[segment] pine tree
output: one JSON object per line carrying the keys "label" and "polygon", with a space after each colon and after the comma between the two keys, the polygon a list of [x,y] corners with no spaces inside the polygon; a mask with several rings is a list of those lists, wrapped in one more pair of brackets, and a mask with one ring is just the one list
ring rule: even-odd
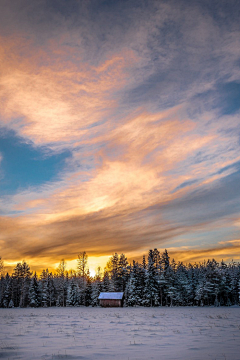
{"label": "pine tree", "polygon": [[228,272],[228,266],[222,261],[219,268],[220,274],[220,284],[219,289],[220,305],[224,305],[228,306],[231,304],[230,301],[231,283],[231,279]]}
{"label": "pine tree", "polygon": [[39,292],[40,294],[39,299],[41,306],[46,307],[48,306],[48,280],[48,273],[49,275],[48,269],[44,269],[40,275],[40,279]]}
{"label": "pine tree", "polygon": [[36,272],[35,273],[31,280],[29,288],[29,303],[30,307],[36,307],[40,306],[40,300],[39,287]]}
{"label": "pine tree", "polygon": [[154,263],[154,255],[152,250],[149,250],[147,269],[147,270],[145,274],[145,285],[143,297],[143,304],[146,306],[155,306],[159,305],[159,299],[158,278],[158,273]]}
{"label": "pine tree", "polygon": [[28,305],[28,295],[30,282],[32,273],[30,272],[30,268],[28,264],[23,260],[22,263],[18,263],[14,269],[13,276],[12,274],[13,282],[13,287],[12,298],[14,302],[14,306],[16,307],[21,306],[19,307],[24,307]]}
{"label": "pine tree", "polygon": [[178,305],[182,305],[191,304],[191,292],[192,288],[190,285],[188,274],[189,271],[186,268],[182,263],[178,263],[176,272],[175,273],[175,289],[176,287],[175,296],[175,300]]}
{"label": "pine tree", "polygon": [[108,266],[110,270],[111,278],[112,287],[113,287],[112,291],[119,291],[119,257],[117,253],[115,253],[111,258],[108,264],[106,265]]}
{"label": "pine tree", "polygon": [[98,298],[101,291],[102,286],[101,285],[100,268],[98,268],[98,271],[96,275],[94,280],[91,285],[91,302],[92,306],[97,306],[98,304]]}
{"label": "pine tree", "polygon": [[153,258],[152,256],[153,263],[156,269],[159,269],[160,265],[160,253],[156,247],[153,251]]}
{"label": "pine tree", "polygon": [[219,302],[218,300],[218,296],[220,289],[220,273],[218,267],[219,264],[213,259],[214,260],[209,260],[207,261],[206,274],[206,280],[205,289],[208,294],[208,304],[218,306]]}
{"label": "pine tree", "polygon": [[195,294],[197,283],[198,266],[197,264],[191,265],[193,264],[188,264],[188,267],[185,268],[187,272],[188,285],[187,283],[188,288],[188,300],[190,305],[195,305],[196,301],[195,300]]}
{"label": "pine tree", "polygon": [[6,278],[5,279],[5,288],[3,296],[2,303],[3,307],[5,308],[9,307],[9,304],[11,300],[12,288],[12,278],[7,274]]}
{"label": "pine tree", "polygon": [[29,265],[23,260],[22,263],[22,272],[23,280],[22,285],[20,298],[20,302],[19,306],[21,307],[25,307],[28,306],[28,295],[31,278],[32,273],[31,273]]}
{"label": "pine tree", "polygon": [[121,254],[119,259],[118,266],[118,274],[116,287],[117,291],[124,292],[128,278],[129,274],[128,273],[128,262],[126,256],[123,254]]}
{"label": "pine tree", "polygon": [[134,306],[139,305],[141,304],[142,292],[141,282],[140,271],[141,271],[139,265],[133,261],[133,266],[132,266],[128,284],[127,289],[127,297],[126,302],[128,306]]}
{"label": "pine tree", "polygon": [[240,276],[239,273],[239,266],[238,266],[233,262],[229,264],[229,274],[231,279],[230,284],[230,289],[231,303],[234,305],[238,304],[239,299],[238,288],[238,284]]}
{"label": "pine tree", "polygon": [[57,306],[66,306],[66,301],[68,282],[68,275],[66,271],[66,263],[64,259],[62,259],[57,269],[57,275],[55,278],[56,287],[57,295],[57,300],[56,302]]}
{"label": "pine tree", "polygon": [[166,304],[172,306],[173,306],[174,300],[176,300],[177,288],[176,290],[175,279],[175,275],[170,265],[166,268],[165,274],[166,286]]}
{"label": "pine tree", "polygon": [[105,292],[113,292],[114,290],[114,284],[112,280],[109,275],[109,273],[106,269],[105,267],[104,274],[102,282],[102,290]]}
{"label": "pine tree", "polygon": [[20,297],[22,285],[23,279],[22,269],[22,265],[21,263],[17,263],[17,264],[12,275],[13,281],[12,295],[12,299],[14,303],[14,307],[18,307],[20,302]]}
{"label": "pine tree", "polygon": [[165,273],[170,265],[170,258],[166,249],[165,250],[162,254],[161,258],[160,259],[161,264],[163,268],[164,273]]}
{"label": "pine tree", "polygon": [[77,272],[79,277],[81,278],[85,278],[87,274],[88,268],[88,256],[85,251],[78,253],[77,268]]}
{"label": "pine tree", "polygon": [[78,288],[76,280],[76,278],[71,278],[73,279],[70,279],[67,291],[67,296],[66,305],[69,306],[77,306],[78,304]]}
{"label": "pine tree", "polygon": [[92,305],[91,304],[92,292],[91,280],[89,275],[87,278],[85,293],[85,304],[83,305],[88,306]]}
{"label": "pine tree", "polygon": [[48,276],[48,284],[49,300],[49,305],[50,307],[55,305],[56,303],[56,289],[54,283],[54,278],[51,272]]}

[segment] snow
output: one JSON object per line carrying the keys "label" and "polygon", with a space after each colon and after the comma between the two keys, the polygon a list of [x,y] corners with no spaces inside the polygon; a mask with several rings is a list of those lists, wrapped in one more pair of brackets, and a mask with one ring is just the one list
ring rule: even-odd
{"label": "snow", "polygon": [[222,308],[199,308],[195,307],[155,308],[90,308],[78,307],[58,308],[26,308],[0,309],[0,359],[23,359],[27,360],[42,359],[107,359],[130,360],[155,359],[170,360],[200,360],[211,359],[236,360],[240,359],[240,307]]}
{"label": "snow", "polygon": [[115,300],[122,300],[123,296],[124,293],[122,292],[101,292],[98,298],[99,299],[103,299],[110,300],[108,299]]}

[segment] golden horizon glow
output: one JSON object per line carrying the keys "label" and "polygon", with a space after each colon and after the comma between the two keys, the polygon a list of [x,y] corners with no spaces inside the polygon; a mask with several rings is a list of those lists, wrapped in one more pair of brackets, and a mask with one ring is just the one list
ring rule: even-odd
{"label": "golden horizon glow", "polygon": [[[190,263],[193,265],[195,263],[201,263],[205,261],[214,259],[219,262],[223,261],[226,263],[233,261],[239,262],[240,243],[240,239],[237,239],[219,243],[217,247],[197,249],[186,246],[178,247],[171,247],[167,248],[170,260],[174,259],[176,263],[181,262],[186,265]],[[24,259],[17,261],[4,261],[4,265],[6,272],[12,273],[14,268],[18,262],[22,262],[24,260],[28,263],[32,272],[36,271],[39,276],[43,269],[47,269],[51,272],[56,273],[59,264],[62,259],[54,263],[45,263],[45,267],[41,262],[35,262],[30,259]],[[94,277],[97,272],[98,268],[100,266],[102,275],[107,264],[114,252],[110,255],[98,256],[88,256],[88,268],[91,276]],[[133,253],[125,254],[128,260],[128,263],[131,264],[133,260],[141,262],[144,254],[147,260],[148,251],[143,252],[133,255]],[[70,271],[72,270],[77,271],[77,258],[72,260],[64,259],[66,263],[66,271]],[[161,254],[164,252],[165,248],[158,248]]]}

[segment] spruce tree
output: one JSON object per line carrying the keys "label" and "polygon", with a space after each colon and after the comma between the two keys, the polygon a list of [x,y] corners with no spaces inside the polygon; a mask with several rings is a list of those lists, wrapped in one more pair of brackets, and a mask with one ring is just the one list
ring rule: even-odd
{"label": "spruce tree", "polygon": [[67,291],[67,295],[66,306],[77,306],[78,304],[78,288],[76,280],[76,278],[71,278],[69,282]]}
{"label": "spruce tree", "polygon": [[5,308],[9,307],[9,304],[11,300],[12,288],[12,278],[7,274],[6,278],[5,279],[5,288],[3,296],[2,303],[3,307]]}
{"label": "spruce tree", "polygon": [[31,280],[29,288],[29,303],[30,307],[36,307],[40,306],[40,299],[39,286],[37,277],[36,272],[35,273]]}
{"label": "spruce tree", "polygon": [[140,268],[138,264],[133,261],[133,266],[132,266],[127,288],[127,295],[126,304],[129,306],[133,306],[140,305],[141,303],[142,291],[141,284],[141,280],[139,275],[140,271]]}
{"label": "spruce tree", "polygon": [[145,285],[143,297],[143,304],[146,306],[155,306],[159,305],[159,300],[158,279],[158,274],[154,261],[154,254],[152,250],[149,250],[147,269],[147,270],[145,274]]}
{"label": "spruce tree", "polygon": [[91,285],[91,302],[92,306],[97,306],[98,304],[98,298],[101,291],[101,280],[97,275]]}
{"label": "spruce tree", "polygon": [[55,278],[56,287],[57,293],[57,300],[56,302],[57,306],[66,306],[66,301],[68,282],[68,275],[66,271],[66,263],[64,259],[62,259],[57,269],[57,275]]}

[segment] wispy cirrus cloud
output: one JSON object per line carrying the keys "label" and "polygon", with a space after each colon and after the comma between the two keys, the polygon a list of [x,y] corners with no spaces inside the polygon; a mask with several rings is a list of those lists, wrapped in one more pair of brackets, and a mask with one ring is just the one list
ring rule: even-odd
{"label": "wispy cirrus cloud", "polygon": [[[67,147],[76,140],[81,141],[90,136],[90,128],[99,123],[105,122],[117,105],[116,100],[110,95],[125,85],[127,74],[123,72],[125,67],[129,66],[135,59],[129,50],[117,55],[106,61],[98,67],[93,67],[81,62],[77,65],[66,61],[55,61],[47,52],[39,51],[39,57],[43,56],[48,64],[47,66],[41,65],[35,60],[36,54],[32,54],[31,44],[23,44],[25,55],[23,59],[18,53],[14,53],[22,43],[17,41],[7,50],[2,44],[2,67],[1,80],[2,116],[6,123],[19,132],[23,136],[28,138],[36,144],[67,143]],[[9,39],[2,39],[3,44]],[[52,43],[53,52],[56,44]],[[94,133],[94,128],[91,132],[92,137]],[[10,62],[8,50],[11,54]]]}

